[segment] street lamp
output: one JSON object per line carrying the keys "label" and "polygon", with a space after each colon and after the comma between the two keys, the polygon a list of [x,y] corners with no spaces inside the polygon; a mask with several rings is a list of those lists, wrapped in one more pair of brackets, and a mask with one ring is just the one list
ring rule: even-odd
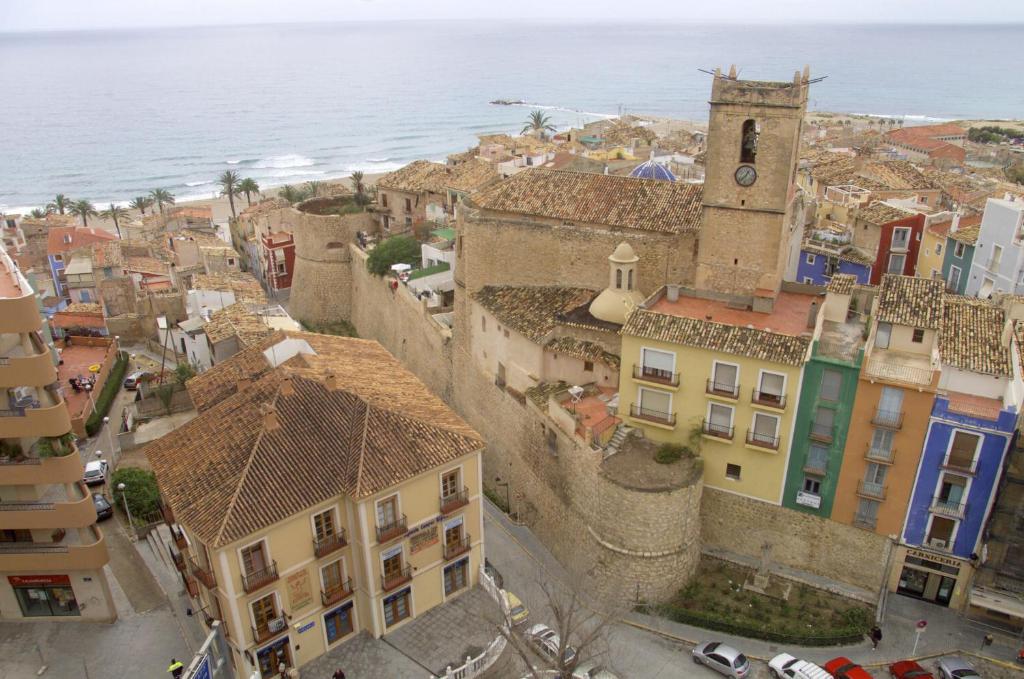
{"label": "street lamp", "polygon": [[129,523],[130,530],[133,537],[134,537],[134,531],[132,519],[130,511],[128,505],[126,497],[126,483],[120,482],[117,487],[122,493],[122,499],[124,507]]}
{"label": "street lamp", "polygon": [[103,416],[103,426],[107,429],[108,441],[111,453],[111,466],[116,467],[118,451],[114,444],[112,431],[109,426],[110,422],[110,416]]}

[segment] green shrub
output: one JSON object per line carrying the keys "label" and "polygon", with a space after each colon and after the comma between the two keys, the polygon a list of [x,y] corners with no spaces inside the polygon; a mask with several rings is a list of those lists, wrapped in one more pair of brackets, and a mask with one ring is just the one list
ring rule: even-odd
{"label": "green shrub", "polygon": [[39,457],[43,458],[63,456],[71,452],[72,448],[71,446],[75,438],[74,434],[70,432],[60,437],[45,437],[38,440],[36,447]]}
{"label": "green shrub", "polygon": [[682,458],[684,454],[689,452],[687,448],[679,444],[669,443],[663,443],[656,451],[654,458],[657,463],[664,464],[670,464],[676,462]]}
{"label": "green shrub", "polygon": [[122,384],[128,365],[128,358],[123,352],[119,352],[116,360],[98,397],[95,398],[95,409],[86,422],[86,431],[88,436],[94,436],[102,426],[102,420],[107,414]]}
{"label": "green shrub", "polygon": [[681,623],[692,625],[706,629],[741,636],[760,639],[772,642],[805,646],[824,646],[853,644],[863,641],[864,627],[851,627],[835,629],[825,633],[814,634],[800,633],[785,630],[773,629],[768,622],[755,624],[738,622],[735,617],[723,611],[709,612],[697,612],[675,605],[667,604],[650,611]]}
{"label": "green shrub", "polygon": [[[122,467],[112,475],[109,487],[116,505],[121,509],[126,500],[133,517],[142,517],[150,515],[159,510],[159,492],[154,474],[149,471],[133,467]],[[117,488],[123,482],[126,487],[122,498],[122,491]]]}
{"label": "green shrub", "polygon": [[370,252],[367,262],[368,270],[374,275],[383,276],[389,272],[393,264],[404,263],[414,265],[421,260],[420,245],[415,239],[407,236],[394,236],[381,242]]}

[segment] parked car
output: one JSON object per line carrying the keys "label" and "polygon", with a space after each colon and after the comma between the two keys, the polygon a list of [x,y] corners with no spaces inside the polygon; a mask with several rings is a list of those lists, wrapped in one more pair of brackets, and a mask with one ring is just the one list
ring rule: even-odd
{"label": "parked car", "polygon": [[529,611],[516,595],[508,591],[502,590],[507,605],[509,609],[509,616],[512,624],[517,625],[525,623],[529,615]]}
{"label": "parked car", "polygon": [[109,518],[113,516],[113,509],[111,503],[101,494],[97,493],[93,493],[92,496],[97,515],[97,520],[101,521]]}
{"label": "parked car", "polygon": [[734,648],[720,642],[713,641],[699,644],[693,649],[692,654],[693,661],[698,664],[702,664],[724,675],[738,679],[743,679],[750,673],[750,664],[746,656]]}
{"label": "parked car", "polygon": [[106,461],[102,460],[95,460],[89,462],[85,465],[85,469],[83,479],[84,483],[88,486],[106,484],[108,471],[108,465]]}
{"label": "parked car", "polygon": [[786,653],[782,653],[769,660],[769,668],[771,675],[774,679],[833,679],[830,673],[813,663],[796,658]]}
{"label": "parked car", "polygon": [[589,660],[581,663],[576,667],[572,674],[572,679],[618,679],[618,676],[611,672],[595,661]]}
{"label": "parked car", "polygon": [[155,378],[155,374],[151,372],[139,370],[131,373],[124,379],[123,384],[124,388],[128,390],[137,390],[140,384],[151,381]]}
{"label": "parked car", "polygon": [[836,679],[872,679],[872,677],[864,668],[845,657],[840,656],[825,663],[824,669]]}
{"label": "parked car", "polygon": [[[526,633],[527,638],[541,656],[556,662],[561,642],[559,637],[554,631],[544,624],[535,624]],[[577,652],[575,648],[567,644],[563,653],[563,665],[571,665],[576,658]]]}
{"label": "parked car", "polygon": [[937,664],[937,669],[941,679],[969,679],[973,677],[980,679],[980,675],[978,673],[969,662],[962,658],[957,656],[941,658]]}
{"label": "parked car", "polygon": [[912,660],[904,660],[890,664],[889,669],[890,675],[896,679],[934,679],[932,673],[924,668],[918,663]]}

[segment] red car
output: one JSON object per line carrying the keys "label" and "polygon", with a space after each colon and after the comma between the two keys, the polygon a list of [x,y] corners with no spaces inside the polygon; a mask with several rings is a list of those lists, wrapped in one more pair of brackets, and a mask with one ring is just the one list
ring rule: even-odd
{"label": "red car", "polygon": [[934,679],[932,673],[924,668],[916,662],[911,660],[904,660],[895,662],[889,666],[889,673],[896,679]]}
{"label": "red car", "polygon": [[822,667],[837,679],[873,679],[871,675],[859,665],[847,658],[840,656],[829,661]]}

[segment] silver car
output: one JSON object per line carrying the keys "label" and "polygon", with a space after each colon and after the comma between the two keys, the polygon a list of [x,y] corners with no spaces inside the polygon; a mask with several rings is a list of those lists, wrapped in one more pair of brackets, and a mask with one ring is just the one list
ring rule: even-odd
{"label": "silver car", "polygon": [[618,676],[613,673],[594,660],[590,660],[581,663],[575,668],[572,674],[572,679],[618,679]]}
{"label": "silver car", "polygon": [[[528,639],[539,654],[553,662],[557,660],[560,644],[560,638],[551,628],[542,624],[535,624],[525,633]],[[570,645],[566,645],[563,654],[563,666],[572,666],[577,654],[576,649]]]}
{"label": "silver car", "polygon": [[697,645],[693,650],[692,655],[694,663],[704,665],[724,675],[738,679],[745,679],[750,671],[750,664],[747,658],[740,651],[720,642],[706,642]]}
{"label": "silver car", "polygon": [[954,656],[940,659],[937,664],[937,667],[940,679],[980,679],[980,676],[973,666],[961,657]]}

